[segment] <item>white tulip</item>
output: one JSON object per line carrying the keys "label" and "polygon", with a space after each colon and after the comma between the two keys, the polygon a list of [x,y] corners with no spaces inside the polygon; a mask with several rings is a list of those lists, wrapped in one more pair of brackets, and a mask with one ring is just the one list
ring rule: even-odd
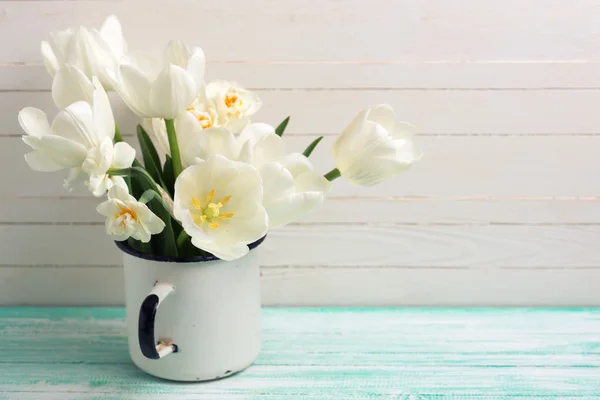
{"label": "white tulip", "polygon": [[95,89],[92,79],[88,78],[84,71],[73,65],[65,65],[58,69],[52,84],[52,97],[57,107],[63,109],[78,101],[84,101],[89,103],[93,103],[93,93]]}
{"label": "white tulip", "polygon": [[[22,140],[34,150],[25,155],[25,160],[33,170],[50,172],[71,169],[65,185],[70,187],[83,171],[90,173],[90,189],[98,196],[103,195],[102,185],[96,182],[100,177],[107,181],[106,172],[113,165],[121,167],[131,166],[136,152],[126,143],[119,143],[113,147],[113,140],[115,132],[115,123],[107,95],[100,83],[95,79],[95,89],[92,95],[92,104],[82,101],[75,102],[59,112],[50,126],[45,112],[28,106],[19,112],[19,122],[26,134]],[[120,183],[121,178],[111,178],[111,182],[106,182],[106,189],[115,182]],[[103,170],[108,158],[110,167]]]}
{"label": "white tulip", "polygon": [[127,53],[127,47],[123,37],[120,23],[115,16],[111,15],[105,21],[99,30],[84,27],[72,28],[50,34],[50,41],[41,41],[41,50],[45,66],[49,73],[53,76],[65,65],[71,65],[78,68],[90,79],[95,76],[99,78],[104,85],[108,85],[105,70],[115,70],[118,61]]}
{"label": "white tulip", "polygon": [[145,243],[149,242],[152,234],[157,234],[163,231],[165,223],[148,208],[145,204],[138,201],[123,188],[119,186],[112,186],[108,192],[108,200],[98,205],[97,210],[101,215],[107,217],[105,224],[107,234],[117,241],[122,241],[131,237]]}
{"label": "white tulip", "polygon": [[80,167],[87,156],[88,151],[101,143],[102,139],[106,138],[113,139],[115,131],[114,119],[108,98],[100,83],[96,80],[96,88],[93,94],[93,106],[86,102],[80,101],[72,104],[57,114],[50,127],[45,113],[39,109],[28,107],[21,110],[18,117],[20,125],[27,134],[23,137],[23,141],[35,151],[26,154],[25,158],[32,169],[40,171],[58,171],[63,169]]}
{"label": "white tulip", "polygon": [[203,160],[207,160],[214,155],[221,155],[231,160],[248,162],[249,157],[241,155],[243,145],[243,141],[227,129],[220,127],[215,127],[204,129],[199,125],[194,117],[188,113],[184,113],[175,120],[176,124],[176,130],[180,148],[182,163],[184,167],[195,164],[197,159]]}
{"label": "white tulip", "polygon": [[168,62],[159,72],[151,61],[130,56],[114,71],[107,70],[108,77],[114,88],[133,112],[144,118],[158,118],[173,119],[186,110],[192,103],[203,88],[204,66],[205,61],[204,54],[200,48],[189,50],[181,42],[173,41],[168,44],[165,58]]}
{"label": "white tulip", "polygon": [[395,122],[394,110],[388,105],[380,105],[375,107],[366,109],[360,112],[345,130],[335,139],[332,150],[332,154],[336,167],[344,178],[354,185],[370,186],[404,171],[421,158],[423,154],[413,141],[415,126],[405,122]]}
{"label": "white tulip", "polygon": [[174,215],[182,224],[185,231],[192,239],[193,245],[214,255],[222,260],[231,260],[240,258],[249,252],[248,245],[265,235],[268,227],[268,216],[262,204],[263,192],[260,175],[254,167],[244,163],[232,161],[222,156],[216,155],[205,161],[201,161],[187,168],[180,174],[175,183]]}
{"label": "white tulip", "polygon": [[264,191],[263,204],[269,214],[269,228],[278,228],[301,218],[324,202],[325,194],[331,190],[331,183],[320,174],[315,172],[312,164],[309,159],[302,154],[298,153],[287,154],[283,139],[276,134],[272,126],[265,124],[250,124],[241,134],[239,138],[242,143],[241,158],[248,154],[251,164],[258,168],[262,178]]}

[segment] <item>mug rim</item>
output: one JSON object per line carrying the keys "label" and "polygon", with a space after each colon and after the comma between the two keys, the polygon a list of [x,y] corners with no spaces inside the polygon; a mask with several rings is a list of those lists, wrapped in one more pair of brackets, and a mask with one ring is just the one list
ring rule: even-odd
{"label": "mug rim", "polygon": [[[194,256],[182,257],[166,256],[142,253],[134,249],[127,245],[126,241],[115,241],[116,246],[122,251],[137,258],[153,261],[173,263],[193,263],[213,261],[221,261],[223,260],[213,255],[205,256]],[[266,239],[266,235],[256,241],[248,245],[250,251],[257,247]]]}

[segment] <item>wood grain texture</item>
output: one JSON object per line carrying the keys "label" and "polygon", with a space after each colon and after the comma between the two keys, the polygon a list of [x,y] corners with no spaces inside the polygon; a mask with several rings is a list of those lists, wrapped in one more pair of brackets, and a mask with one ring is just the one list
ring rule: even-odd
{"label": "wood grain texture", "polygon": [[[597,150],[600,146],[600,136],[575,136],[565,137],[543,136],[462,136],[458,137],[438,136],[430,137],[416,137],[426,156],[405,174],[370,188],[353,186],[340,179],[336,181],[330,194],[336,197],[373,196],[466,197],[471,196],[528,197],[584,196],[593,197],[598,195],[595,183],[600,173]],[[29,148],[18,138],[0,138],[0,156],[12,169],[0,169],[0,180],[5,183],[0,189],[0,197],[44,196],[48,197],[89,195],[84,187],[70,193],[61,186],[67,172],[45,173],[30,170],[23,158]],[[333,167],[331,148],[334,138],[328,137],[322,141],[311,157],[318,171],[325,173]],[[289,151],[303,151],[315,137],[290,136],[285,139]],[[133,138],[127,138],[129,142],[137,146]]]}
{"label": "wood grain texture", "polygon": [[[453,268],[476,267],[481,269],[500,267],[523,268],[587,268],[600,265],[596,245],[600,239],[600,226],[594,225],[569,226],[559,225],[540,226],[516,225],[414,225],[358,224],[297,224],[271,232],[261,250],[261,266],[320,267],[373,267],[392,266],[420,268],[433,267]],[[0,225],[0,243],[1,265],[18,266],[45,265],[118,265],[122,262],[120,253],[114,244],[105,234],[103,224],[43,225]]]}
{"label": "wood grain texture", "polygon": [[[483,196],[447,197],[383,197],[357,196],[355,197],[329,197],[322,205],[305,216],[299,223],[330,223],[432,225],[500,225],[578,225],[600,224],[600,198],[592,197],[575,197],[509,198]],[[0,224],[9,225],[96,224],[103,223],[104,217],[94,211],[96,207],[103,200],[87,195],[81,197],[34,197],[0,198]]]}
{"label": "wood grain texture", "polygon": [[247,370],[233,377],[204,384],[178,384],[155,379],[138,370],[128,359],[123,309],[45,309],[0,309],[0,331],[7,346],[0,361],[0,398],[13,399],[257,399],[470,399],[489,400],[512,399],[592,399],[600,396],[599,363],[600,318],[598,309],[266,309],[263,314],[263,347],[257,362]]}
{"label": "wood grain texture", "polygon": [[[286,135],[290,150],[301,150],[319,134],[327,136],[312,158],[323,173],[332,167],[329,148],[334,136],[366,105],[388,102],[396,108],[399,117],[417,124],[426,157],[406,175],[374,188],[357,188],[338,181],[327,203],[296,225],[271,234],[263,250],[263,300],[268,304],[513,304],[598,304],[600,194],[597,190],[600,128],[600,0],[579,0],[568,7],[563,0],[381,0],[365,1],[343,0],[224,0],[219,2],[171,1],[168,8],[157,0],[143,1],[0,1],[0,181],[0,304],[122,304],[121,256],[103,233],[102,220],[94,211],[97,201],[83,188],[70,193],[62,189],[63,175],[36,173],[26,168],[16,115],[23,106],[41,107],[52,117],[55,111],[49,91],[51,80],[40,62],[39,43],[52,31],[79,24],[96,26],[111,12],[121,18],[130,47],[155,52],[171,37],[204,47],[208,58],[207,77],[232,79],[258,92],[265,104],[256,120],[276,124],[289,114],[293,117]],[[112,94],[118,124],[129,142],[137,120]],[[35,393],[21,393],[21,398],[35,398]],[[177,398],[195,398],[193,394],[180,393]],[[59,392],[56,398],[79,398]]]}
{"label": "wood grain texture", "polygon": [[[261,292],[263,305],[292,306],[394,306],[399,304],[410,306],[518,306],[525,304],[536,306],[600,306],[600,268],[476,268],[340,267],[266,267],[262,268]],[[92,265],[62,266],[37,265],[0,267],[0,304],[17,306],[58,305],[122,306],[124,302],[123,273],[121,266]]]}
{"label": "wood grain texture", "polygon": [[[234,80],[252,90],[279,89],[303,89],[316,90],[331,89],[354,90],[378,89],[395,90],[420,89],[445,89],[452,90],[469,89],[494,90],[503,89],[522,90],[573,89],[600,89],[600,61],[571,60],[559,61],[479,61],[381,62],[342,61],[318,62],[303,61],[287,62],[223,62],[207,60],[207,80],[220,79]],[[0,66],[0,91],[35,91],[51,89],[52,78],[41,64],[17,63]]]}
{"label": "wood grain texture", "polygon": [[[254,120],[276,125],[289,115],[293,116],[287,134],[313,135],[317,134],[335,135],[342,131],[358,112],[369,105],[389,103],[396,109],[398,118],[416,124],[420,133],[439,135],[474,135],[491,134],[495,135],[544,134],[555,135],[576,134],[598,134],[600,124],[600,117],[594,107],[600,102],[600,89],[520,90],[425,90],[421,89],[393,90],[382,89],[356,90],[263,90],[257,91],[264,104]],[[0,118],[4,123],[0,130],[0,135],[18,135],[22,133],[16,117],[19,111],[26,106],[41,107],[52,119],[56,112],[50,92],[0,92]],[[115,96],[111,96],[116,120],[124,133],[132,133],[139,119],[123,106],[122,101]]]}
{"label": "wood grain texture", "polygon": [[[2,23],[0,27],[4,61],[39,62],[39,41],[47,37],[48,33],[72,25],[98,26],[108,14],[116,13],[125,25],[125,34],[132,49],[155,50],[170,38],[185,39],[195,45],[201,45],[211,60],[332,60],[395,61],[499,59],[595,59],[599,53],[598,2],[594,0],[578,0],[577,7],[565,7],[562,0],[510,0],[499,3],[494,0],[465,0],[458,2],[439,0],[375,0],[366,2],[349,0],[293,0],[284,2],[268,0],[247,1],[231,0],[209,3],[186,1],[173,2],[167,7],[160,7],[161,2],[153,0],[140,7],[137,2],[119,1],[102,2],[24,1],[7,1],[2,3]],[[27,43],[11,39],[24,34],[24,15],[27,19]],[[246,40],[250,31],[252,40]]]}

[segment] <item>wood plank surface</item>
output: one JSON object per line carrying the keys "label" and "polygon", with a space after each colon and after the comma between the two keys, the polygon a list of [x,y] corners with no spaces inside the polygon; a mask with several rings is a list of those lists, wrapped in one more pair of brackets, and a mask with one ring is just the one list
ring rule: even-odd
{"label": "wood plank surface", "polygon": [[[368,188],[353,186],[340,179],[335,181],[330,196],[339,197],[372,196],[383,197],[406,196],[431,197],[482,197],[551,197],[572,196],[595,197],[599,194],[595,183],[600,173],[598,158],[600,135],[559,137],[551,136],[462,136],[458,137],[438,136],[425,136],[415,138],[426,154],[421,161],[413,166],[407,173]],[[0,168],[0,180],[4,183],[0,188],[0,197],[37,197],[78,196],[89,195],[86,187],[69,193],[62,184],[67,172],[47,173],[32,171],[24,161],[24,154],[30,150],[18,137],[0,138],[0,158],[12,168]],[[330,149],[335,138],[329,137],[322,141],[311,157],[317,171],[324,174],[334,167]],[[290,136],[285,138],[289,151],[303,151],[315,137]],[[137,139],[127,138],[129,142],[137,148]]]}
{"label": "wood plank surface", "polygon": [[[237,81],[247,88],[260,91],[270,89],[305,89],[316,90],[331,89],[354,90],[380,89],[393,90],[422,89],[445,89],[452,90],[467,89],[496,90],[501,89],[524,90],[573,89],[600,89],[600,61],[573,60],[555,61],[541,60],[497,61],[473,60],[460,61],[398,62],[333,61],[327,62],[296,61],[262,62],[221,62],[208,59],[207,63],[206,80],[223,79]],[[0,91],[35,91],[51,89],[52,79],[42,64],[35,63],[16,63],[0,66]]]}
{"label": "wood plank surface", "polygon": [[[580,306],[591,305],[600,306],[600,268],[594,267],[580,268],[475,268],[345,267],[273,267],[263,266],[262,270],[261,291],[263,304],[282,306],[393,306],[399,304],[410,306],[436,306],[442,304],[449,306],[518,306],[525,304],[536,306]],[[60,266],[44,265],[24,266],[0,266],[0,304],[13,306],[59,305],[120,306],[124,304],[123,274],[121,265],[92,265]]]}
{"label": "wood plank surface", "polygon": [[128,359],[123,308],[72,308],[66,309],[0,308],[0,329],[5,347],[0,362],[0,399],[252,399],[470,399],[489,400],[512,399],[594,399],[600,396],[599,368],[600,314],[599,309],[442,309],[438,308],[368,309],[327,308],[265,309],[263,313],[263,347],[257,362],[245,371],[230,378],[202,384],[178,384],[152,378],[136,368]]}
{"label": "wood plank surface", "polygon": [[[600,103],[600,89],[512,90],[453,90],[439,89],[427,90],[410,88],[405,90],[374,89],[360,90],[327,89],[313,90],[300,89],[286,90],[268,89],[257,92],[263,102],[263,106],[253,120],[276,125],[288,115],[292,117],[287,134],[316,135],[335,135],[342,131],[358,112],[367,106],[388,103],[396,109],[398,119],[409,121],[417,126],[420,133],[438,135],[476,135],[487,134],[516,136],[522,134],[536,135],[599,134],[600,116],[595,111],[595,104]],[[18,135],[23,134],[16,118],[22,108],[29,106],[40,108],[53,118],[56,112],[50,92],[46,91],[20,92],[0,92],[0,120],[4,121],[0,131],[0,135]],[[118,97],[111,96],[116,121],[124,133],[132,133],[139,120],[122,103]]]}
{"label": "wood plank surface", "polygon": [[[39,62],[39,41],[46,38],[49,32],[77,25],[98,26],[108,14],[115,13],[120,17],[130,46],[135,49],[156,50],[170,38],[184,39],[192,45],[201,45],[211,60],[316,60],[420,61],[429,60],[599,59],[599,3],[595,0],[577,0],[577,7],[566,7],[563,0],[464,0],[457,2],[438,0],[373,0],[368,2],[349,0],[289,0],[285,2],[268,0],[253,1],[229,0],[206,4],[202,2],[185,1],[171,2],[167,8],[159,0],[145,1],[142,8],[137,2],[119,1],[2,1],[2,23],[0,29],[3,61]],[[27,42],[13,39],[27,32]],[[24,14],[28,23],[24,30]]]}
{"label": "wood plank surface", "polygon": [[[270,233],[261,250],[261,266],[318,267],[400,267],[423,268],[431,267],[450,268],[591,268],[600,265],[596,245],[600,240],[600,226],[594,225],[565,226],[561,225],[436,225],[413,226],[409,225],[296,224]],[[53,266],[118,265],[122,262],[120,252],[107,236],[102,223],[95,225],[66,224],[32,225],[0,225],[0,265],[15,266],[48,265]]]}

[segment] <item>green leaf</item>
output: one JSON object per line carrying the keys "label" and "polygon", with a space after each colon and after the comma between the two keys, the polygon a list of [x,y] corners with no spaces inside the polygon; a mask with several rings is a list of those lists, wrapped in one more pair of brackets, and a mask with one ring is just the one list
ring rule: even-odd
{"label": "green leaf", "polygon": [[283,134],[287,126],[290,119],[289,115],[288,117],[283,120],[277,127],[275,130],[275,133],[279,136],[281,137]]}
{"label": "green leaf", "polygon": [[145,168],[155,181],[159,183],[163,188],[166,186],[164,180],[162,172],[160,159],[153,143],[148,135],[141,125],[137,125],[137,135],[140,145]]}
{"label": "green leaf", "polygon": [[312,153],[316,147],[323,138],[323,136],[321,136],[316,139],[304,150],[303,154],[304,156],[309,157]]}
{"label": "green leaf", "polygon": [[[149,244],[145,244],[138,242],[138,248],[150,245],[147,251],[153,254],[167,256],[178,256],[178,252],[172,225],[172,219],[170,214],[158,200],[152,200],[147,203],[148,208],[162,220],[165,224],[165,228],[161,233],[152,236]],[[157,191],[157,189],[154,183],[152,183],[150,178],[144,177],[144,173],[141,167],[134,167],[129,170],[139,168],[138,173],[130,175],[132,186],[133,195],[138,199],[142,197],[147,190]]]}
{"label": "green leaf", "polygon": [[174,195],[174,185],[175,181],[174,176],[173,166],[171,157],[167,155],[166,158],[163,169],[163,174],[165,182],[165,188],[172,198]]}

